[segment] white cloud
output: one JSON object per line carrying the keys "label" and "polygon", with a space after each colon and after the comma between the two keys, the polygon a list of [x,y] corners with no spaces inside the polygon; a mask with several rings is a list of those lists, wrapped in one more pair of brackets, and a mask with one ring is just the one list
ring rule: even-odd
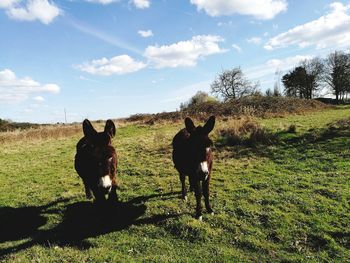
{"label": "white cloud", "polygon": [[267,61],[261,65],[247,69],[246,72],[248,77],[255,80],[261,79],[267,76],[272,76],[274,75],[276,71],[287,71],[296,66],[302,61],[307,59],[311,59],[313,57],[309,55],[295,55],[297,56],[293,56],[281,59],[271,59]]}
{"label": "white cloud", "polygon": [[142,9],[149,8],[150,6],[150,0],[133,0],[131,1],[135,6],[137,8]]}
{"label": "white cloud", "polygon": [[35,96],[33,99],[36,101],[40,102],[44,102],[46,100],[41,96]]}
{"label": "white cloud", "polygon": [[224,41],[220,36],[210,35],[199,35],[197,36],[193,36],[191,40],[183,41],[169,45],[157,46],[148,46],[144,52],[144,56],[149,59],[152,64],[157,68],[171,67],[173,68],[181,66],[195,66],[198,60],[207,56],[224,52],[228,50],[221,49],[218,43]]}
{"label": "white cloud", "polygon": [[114,2],[118,2],[120,0],[88,0],[86,1],[100,4],[106,5],[110,4]]}
{"label": "white cloud", "polygon": [[233,21],[229,20],[231,21],[225,22],[218,22],[217,25],[219,27],[225,27],[225,26],[229,27],[233,27],[234,25]]}
{"label": "white cloud", "polygon": [[170,92],[164,100],[160,101],[160,103],[184,102],[188,100],[199,91],[210,92],[210,85],[212,81],[210,80],[206,80],[200,82],[191,84],[183,87],[181,88],[174,88],[172,92]]}
{"label": "white cloud", "polygon": [[147,66],[145,63],[137,61],[127,55],[119,55],[121,56],[116,56],[109,59],[105,58],[98,59],[81,65],[75,66],[80,70],[94,75],[98,75],[109,76],[114,74],[119,75],[135,72],[141,70]]}
{"label": "white cloud", "polygon": [[245,40],[247,41],[247,42],[251,44],[254,44],[259,45],[262,41],[263,40],[259,37],[253,37]]}
{"label": "white cloud", "polygon": [[284,70],[288,70],[296,66],[302,61],[307,60],[312,58],[312,56],[306,55],[295,55],[297,56],[289,57],[288,57],[284,59],[271,59],[266,62],[266,66],[271,67],[275,69]]}
{"label": "white cloud", "polygon": [[139,30],[138,33],[139,35],[145,38],[153,36],[153,34],[152,30],[148,30],[144,31],[145,30]]}
{"label": "white cloud", "polygon": [[350,41],[350,14],[349,16],[350,5],[344,5],[338,2],[334,2],[328,6],[332,9],[329,13],[313,21],[295,27],[270,39],[264,47],[268,50],[296,45],[300,47],[316,46],[316,48],[320,48],[342,46],[349,45]]}
{"label": "white cloud", "polygon": [[232,44],[233,49],[235,49],[238,53],[242,53],[242,48],[236,44]]}
{"label": "white cloud", "polygon": [[[11,18],[16,20],[27,21],[33,21],[38,20],[44,24],[48,24],[53,21],[55,17],[59,16],[63,12],[53,3],[51,3],[46,0],[26,0],[26,6],[21,5],[17,4],[17,1],[5,0],[5,4],[3,6],[6,10],[7,15]],[[7,5],[6,3],[11,3]]]}
{"label": "white cloud", "polygon": [[255,18],[264,20],[271,19],[281,12],[286,11],[287,9],[287,0],[244,0],[246,1],[238,0],[191,0],[190,2],[195,5],[196,5],[198,10],[204,9],[205,12],[211,16],[221,16],[226,15],[226,16],[235,14],[248,15],[254,16]]}
{"label": "white cloud", "polygon": [[137,54],[142,54],[142,51],[136,48],[130,43],[123,40],[113,35],[109,34],[106,33],[99,29],[97,29],[78,20],[69,18],[70,17],[66,17],[65,20],[67,22],[73,27],[81,32],[82,32],[93,37],[111,45],[133,52]]}
{"label": "white cloud", "polygon": [[[136,8],[141,9],[145,9],[150,7],[151,1],[149,0],[129,0],[129,3],[133,4]],[[106,5],[117,2],[120,2],[120,0],[86,0],[84,1],[95,3]],[[11,0],[6,0],[9,1]]]}
{"label": "white cloud", "polygon": [[20,78],[17,77],[14,72],[8,69],[3,69],[5,70],[0,71],[0,101],[2,102],[9,103],[20,102],[25,100],[32,94],[45,92],[54,94],[59,93],[60,89],[58,85],[54,84],[41,84],[28,77]]}
{"label": "white cloud", "polygon": [[0,8],[8,8],[19,2],[21,0],[0,0]]}

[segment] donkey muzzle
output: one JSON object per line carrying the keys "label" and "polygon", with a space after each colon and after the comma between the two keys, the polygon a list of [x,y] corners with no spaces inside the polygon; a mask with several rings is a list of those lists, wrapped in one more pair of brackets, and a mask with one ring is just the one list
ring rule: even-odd
{"label": "donkey muzzle", "polygon": [[109,175],[104,175],[106,176],[101,177],[99,180],[98,186],[105,194],[110,192],[112,186],[112,182]]}

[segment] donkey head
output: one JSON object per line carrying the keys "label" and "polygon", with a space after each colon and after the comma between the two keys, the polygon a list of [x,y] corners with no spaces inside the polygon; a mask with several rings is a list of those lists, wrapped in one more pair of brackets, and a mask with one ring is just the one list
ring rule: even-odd
{"label": "donkey head", "polygon": [[112,180],[114,180],[116,165],[116,153],[114,148],[111,143],[112,137],[114,137],[116,132],[116,128],[112,120],[107,120],[103,132],[97,132],[92,125],[89,120],[85,119],[83,123],[83,130],[86,140],[89,151],[89,155],[94,159],[94,165],[96,168],[96,180],[98,180],[98,187],[105,192],[109,192],[112,186]]}
{"label": "donkey head", "polygon": [[85,119],[83,123],[83,132],[87,141],[88,142],[90,146],[97,147],[104,147],[111,144],[111,138],[115,136],[116,130],[116,128],[112,120],[107,120],[105,126],[104,131],[102,132],[97,132],[94,128],[89,120]]}
{"label": "donkey head", "polygon": [[191,119],[188,116],[185,120],[185,124],[186,128],[190,135],[189,140],[189,148],[188,148],[191,158],[190,163],[191,161],[191,168],[195,173],[198,177],[199,180],[207,180],[210,171],[211,161],[212,155],[210,147],[213,143],[211,139],[208,137],[209,133],[213,130],[215,123],[215,116],[211,116],[203,127],[199,125],[196,127]]}

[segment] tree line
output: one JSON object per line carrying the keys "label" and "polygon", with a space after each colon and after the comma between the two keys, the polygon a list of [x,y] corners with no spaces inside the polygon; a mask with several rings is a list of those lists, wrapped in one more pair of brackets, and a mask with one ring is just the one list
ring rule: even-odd
{"label": "tree line", "polygon": [[[335,97],[336,103],[347,100],[350,93],[350,53],[346,53],[342,51],[335,51],[323,59],[318,57],[301,61],[298,65],[282,76],[281,80],[283,84],[283,94],[288,97],[292,97],[306,99],[312,99],[319,95],[319,92],[324,89],[328,89]],[[262,95],[259,89],[259,82],[253,82],[247,79],[239,66],[232,69],[225,70],[219,74],[211,84],[211,93],[217,97],[225,101],[244,97],[256,94]],[[192,104],[204,100],[208,100],[208,95],[202,92],[194,96],[187,104]],[[276,82],[273,90],[269,89],[265,91],[266,96],[282,96],[279,86]],[[188,106],[182,103],[181,107]]]}

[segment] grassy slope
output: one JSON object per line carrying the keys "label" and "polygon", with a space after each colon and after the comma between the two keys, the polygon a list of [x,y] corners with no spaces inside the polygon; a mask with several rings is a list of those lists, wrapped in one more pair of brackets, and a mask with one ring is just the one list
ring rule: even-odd
{"label": "grassy slope", "polygon": [[297,125],[297,133],[292,136],[293,141],[281,143],[270,147],[262,146],[256,148],[234,147],[215,148],[215,162],[212,186],[212,200],[216,216],[204,215],[204,223],[193,219],[195,200],[191,194],[188,204],[179,199],[180,184],[171,160],[170,139],[183,124],[144,126],[127,126],[119,128],[114,142],[119,154],[119,193],[122,204],[118,207],[110,207],[107,213],[102,213],[85,200],[83,187],[73,168],[75,145],[80,136],[54,140],[11,143],[0,146],[0,254],[4,261],[78,262],[133,261],[149,260],[162,262],[171,261],[236,261],[293,261],[297,262],[344,261],[350,258],[350,131],[341,131],[332,136],[323,137],[313,143],[303,139],[310,128],[319,129],[334,120],[350,116],[350,108],[342,108],[300,116],[260,120],[263,125],[277,131],[292,124]]}

